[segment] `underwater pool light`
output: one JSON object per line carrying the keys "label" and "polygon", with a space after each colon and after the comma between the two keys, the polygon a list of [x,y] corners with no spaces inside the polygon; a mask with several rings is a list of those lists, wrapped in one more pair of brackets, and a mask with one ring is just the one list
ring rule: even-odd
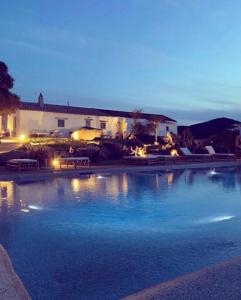
{"label": "underwater pool light", "polygon": [[235,216],[233,215],[223,215],[219,216],[216,216],[204,218],[196,222],[199,224],[203,224],[212,223],[220,222],[228,220],[235,218]]}
{"label": "underwater pool light", "polygon": [[29,205],[28,207],[33,210],[41,210],[44,208],[37,206],[33,205]]}

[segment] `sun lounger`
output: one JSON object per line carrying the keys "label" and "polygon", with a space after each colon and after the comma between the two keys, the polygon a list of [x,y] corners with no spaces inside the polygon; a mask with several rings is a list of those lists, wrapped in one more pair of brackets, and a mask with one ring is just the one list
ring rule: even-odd
{"label": "sun lounger", "polygon": [[90,166],[90,162],[89,157],[67,157],[65,158],[59,158],[59,166],[61,169],[63,165],[67,166],[67,169],[70,166],[74,166],[74,168],[77,168],[77,166],[84,166],[88,167]]}
{"label": "sun lounger", "polygon": [[145,165],[149,165],[158,164],[159,162],[159,158],[155,155],[148,155],[146,156],[127,156],[123,157],[123,162],[130,164]]}
{"label": "sun lounger", "polygon": [[123,162],[131,164],[142,165],[149,165],[160,164],[161,162],[170,161],[174,162],[176,158],[170,155],[154,155],[150,154],[146,156],[127,156],[123,157]]}
{"label": "sun lounger", "polygon": [[205,146],[205,148],[208,152],[211,155],[217,158],[232,159],[236,158],[235,157],[235,154],[231,153],[216,153],[213,147],[214,146]]}
{"label": "sun lounger", "polygon": [[19,171],[26,170],[31,170],[35,169],[38,170],[39,168],[39,164],[38,160],[32,159],[12,159],[8,161],[7,162],[7,167],[10,169],[15,169]]}
{"label": "sun lounger", "polygon": [[209,160],[207,159],[211,159],[214,157],[210,154],[197,154],[191,153],[191,151],[186,147],[181,147],[180,149],[181,153],[182,151],[183,157],[190,159],[205,159]]}
{"label": "sun lounger", "polygon": [[171,155],[157,155],[157,158],[158,156],[160,162],[171,162],[175,163],[175,162],[178,158],[178,157]]}

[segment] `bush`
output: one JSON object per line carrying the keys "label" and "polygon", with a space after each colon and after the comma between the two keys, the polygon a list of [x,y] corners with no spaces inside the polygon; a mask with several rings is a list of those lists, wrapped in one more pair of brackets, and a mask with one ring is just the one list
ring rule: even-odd
{"label": "bush", "polygon": [[78,157],[79,156],[84,156],[89,157],[91,162],[96,162],[98,160],[100,148],[96,145],[95,146],[89,145],[85,146],[87,147],[80,147],[76,149],[75,147],[74,156]]}
{"label": "bush", "polygon": [[211,137],[212,144],[217,152],[223,153],[221,152],[228,153],[235,153],[235,144],[237,133],[233,131],[224,131]]}
{"label": "bush", "polygon": [[99,157],[100,159],[111,160],[119,159],[122,158],[123,154],[123,146],[120,144],[110,143],[106,143],[100,148]]}
{"label": "bush", "polygon": [[51,160],[49,159],[53,158],[53,151],[50,147],[43,145],[36,145],[26,144],[25,147],[27,153],[29,158],[38,160],[40,166],[46,166],[46,161]]}
{"label": "bush", "polygon": [[21,149],[16,149],[18,150],[12,150],[12,151],[0,154],[0,165],[4,165],[5,166],[8,160],[13,159],[24,159],[28,158],[28,155],[25,150]]}

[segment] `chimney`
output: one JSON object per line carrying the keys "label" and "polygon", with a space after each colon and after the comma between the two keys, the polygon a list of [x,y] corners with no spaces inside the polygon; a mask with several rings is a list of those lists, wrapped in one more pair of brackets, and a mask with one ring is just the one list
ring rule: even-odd
{"label": "chimney", "polygon": [[42,93],[40,93],[38,97],[38,103],[41,109],[42,108],[44,107],[44,99]]}

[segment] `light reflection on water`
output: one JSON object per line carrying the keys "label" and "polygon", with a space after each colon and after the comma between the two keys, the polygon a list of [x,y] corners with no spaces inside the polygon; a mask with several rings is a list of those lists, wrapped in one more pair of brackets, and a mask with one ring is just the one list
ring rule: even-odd
{"label": "light reflection on water", "polygon": [[181,170],[161,172],[143,172],[113,175],[107,174],[85,176],[70,178],[48,178],[38,181],[0,181],[0,242],[5,246],[13,260],[14,265],[34,299],[116,299],[157,283],[220,261],[236,255],[241,255],[241,171],[227,168],[211,170]]}

